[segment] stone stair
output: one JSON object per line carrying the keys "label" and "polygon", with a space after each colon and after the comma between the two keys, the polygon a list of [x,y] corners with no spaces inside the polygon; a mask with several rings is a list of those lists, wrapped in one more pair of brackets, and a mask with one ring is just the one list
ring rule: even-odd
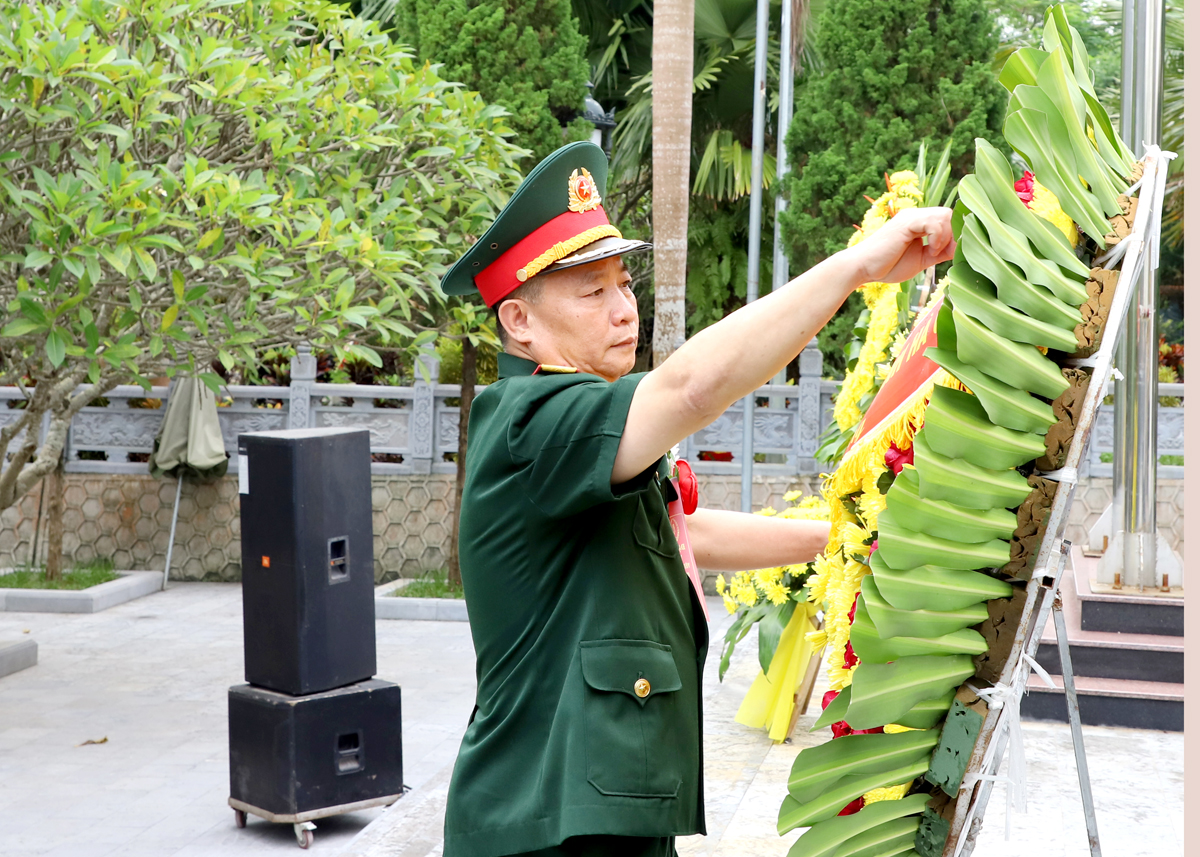
{"label": "stone stair", "polygon": [[[1082,723],[1087,724],[1173,731],[1183,731],[1184,649],[1182,595],[1165,596],[1094,593],[1090,584],[1097,558],[1085,557],[1076,546],[1060,587]],[[1056,686],[1048,689],[1036,675],[1030,677],[1027,696],[1022,702],[1022,718],[1065,722],[1067,718],[1065,695],[1062,689],[1061,664],[1052,616],[1039,643],[1036,660],[1051,674]]]}

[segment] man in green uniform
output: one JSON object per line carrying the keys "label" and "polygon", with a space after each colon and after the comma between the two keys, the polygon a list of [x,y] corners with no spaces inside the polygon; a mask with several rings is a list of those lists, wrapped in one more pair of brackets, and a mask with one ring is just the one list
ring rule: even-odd
{"label": "man in green uniform", "polygon": [[[705,610],[685,570],[666,510],[672,495],[665,455],[676,443],[708,424],[792,360],[854,288],[868,281],[901,281],[954,254],[948,209],[913,209],[902,212],[875,236],[824,261],[788,285],[700,332],[652,372],[631,375],[638,330],[636,303],[621,255],[650,247],[622,237],[605,215],[600,196],[608,165],[598,146],[576,142],[557,151],[532,170],[488,232],[448,271],[442,285],[449,294],[479,293],[497,313],[505,348],[499,362],[500,380],[475,398],[469,424],[469,448],[460,524],[460,563],[477,660],[477,698],[450,784],[445,825],[445,857],[495,857],[530,853],[544,857],[671,857],[676,836],[704,832],[700,686],[708,639]],[[698,508],[688,525],[697,563],[711,569],[760,568],[809,560],[825,547],[829,525]]]}

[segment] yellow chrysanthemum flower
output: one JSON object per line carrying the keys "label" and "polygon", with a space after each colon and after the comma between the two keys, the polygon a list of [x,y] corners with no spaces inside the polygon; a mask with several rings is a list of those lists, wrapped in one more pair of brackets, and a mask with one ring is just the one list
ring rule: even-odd
{"label": "yellow chrysanthemum flower", "polygon": [[867,792],[863,797],[865,806],[876,802],[888,800],[898,800],[904,797],[912,786],[914,781],[908,782],[894,786],[875,789]]}

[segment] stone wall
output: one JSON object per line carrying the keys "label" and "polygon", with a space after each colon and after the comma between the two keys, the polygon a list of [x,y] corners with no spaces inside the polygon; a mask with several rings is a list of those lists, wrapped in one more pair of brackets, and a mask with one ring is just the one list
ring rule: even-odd
{"label": "stone wall", "polygon": [[[64,551],[69,563],[109,557],[118,569],[163,569],[176,487],[174,480],[157,480],[148,475],[66,474],[64,525]],[[444,567],[449,547],[454,478],[453,474],[379,475],[371,477],[376,580],[380,582]],[[227,477],[209,484],[183,483],[171,575],[176,580],[237,581],[240,577],[240,526],[236,477]],[[41,494],[40,487],[0,514],[0,568],[29,563],[35,530],[38,534],[37,558],[44,561],[46,525],[37,523]],[[1078,545],[1086,541],[1087,530],[1099,517],[1111,497],[1111,480],[1096,478],[1081,483],[1071,510],[1067,536]],[[1168,543],[1182,556],[1184,535],[1183,480],[1159,480],[1157,522]],[[753,482],[754,509],[784,507],[783,494],[794,489],[815,493],[821,484],[818,476],[756,477]],[[740,509],[741,484],[739,475],[699,475],[701,504],[710,508]]]}
{"label": "stone wall", "polygon": [[[68,563],[109,557],[117,568],[160,570],[164,567],[176,482],[135,475],[67,474],[64,495],[64,553]],[[449,515],[453,500],[454,476],[445,474],[372,476],[372,495],[376,582],[417,575],[423,570],[444,567],[451,529]],[[208,484],[183,482],[171,572],[172,580],[239,581],[241,568],[239,501],[236,477],[227,477]],[[39,531],[37,559],[45,561],[45,519],[37,526],[40,487],[0,515],[0,568],[29,563],[35,530]]]}

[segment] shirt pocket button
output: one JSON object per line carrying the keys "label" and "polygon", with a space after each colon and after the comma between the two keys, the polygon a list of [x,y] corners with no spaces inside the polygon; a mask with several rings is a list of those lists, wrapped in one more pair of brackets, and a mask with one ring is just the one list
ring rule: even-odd
{"label": "shirt pocket button", "polygon": [[639,678],[634,685],[634,693],[640,698],[645,698],[650,694],[651,690],[650,682],[644,678]]}

